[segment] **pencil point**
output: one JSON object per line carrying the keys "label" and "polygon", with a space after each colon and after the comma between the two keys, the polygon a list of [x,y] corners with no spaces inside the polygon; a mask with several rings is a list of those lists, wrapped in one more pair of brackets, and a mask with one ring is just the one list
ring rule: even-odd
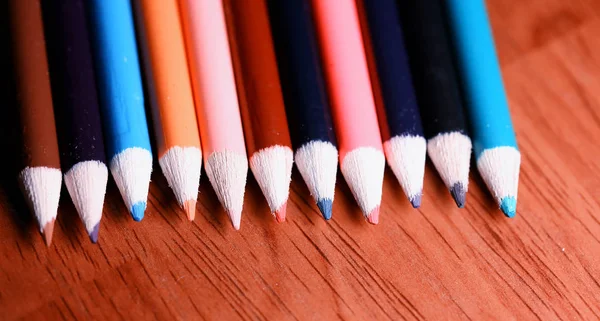
{"label": "pencil point", "polygon": [[322,215],[325,220],[330,220],[332,216],[332,200],[330,199],[320,199],[317,201],[317,205]]}
{"label": "pencil point", "polygon": [[88,232],[89,236],[90,239],[92,243],[96,244],[98,240],[99,230],[100,222],[93,227],[93,228],[91,232]]}
{"label": "pencil point", "polygon": [[419,193],[409,198],[409,202],[410,201],[412,205],[415,209],[420,207],[422,202],[422,192]]}
{"label": "pencil point", "polygon": [[379,220],[380,208],[379,206],[375,208],[367,215],[367,218],[368,222],[374,225],[378,224]]}
{"label": "pencil point", "polygon": [[514,197],[510,196],[502,199],[501,202],[500,207],[502,211],[507,217],[512,218],[516,215],[516,200]]}
{"label": "pencil point", "polygon": [[145,210],[147,205],[146,202],[138,202],[131,207],[131,214],[134,221],[139,222],[143,219]]}
{"label": "pencil point", "polygon": [[42,232],[46,246],[48,247],[51,245],[53,236],[53,232],[55,221],[56,220],[51,220],[44,226]]}
{"label": "pencil point", "polygon": [[465,204],[466,200],[466,194],[465,189],[462,183],[456,183],[450,188],[450,192],[458,208],[463,208]]}
{"label": "pencil point", "polygon": [[277,222],[281,223],[285,221],[286,215],[287,202],[285,202],[279,209],[275,211],[275,215]]}
{"label": "pencil point", "polygon": [[190,222],[194,220],[195,216],[196,208],[196,201],[194,200],[189,200],[184,202],[183,208],[185,211]]}
{"label": "pencil point", "polygon": [[228,214],[231,220],[233,226],[235,230],[239,230],[240,229],[241,221],[241,212],[237,213],[239,212],[228,211]]}

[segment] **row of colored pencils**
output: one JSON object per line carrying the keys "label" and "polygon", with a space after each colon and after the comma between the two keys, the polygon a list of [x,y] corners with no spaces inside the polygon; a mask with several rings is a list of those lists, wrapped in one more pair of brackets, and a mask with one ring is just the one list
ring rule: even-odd
{"label": "row of colored pencils", "polygon": [[[24,164],[20,176],[24,191],[48,245],[51,240],[63,180],[92,242],[97,241],[109,169],[134,220],[141,221],[145,212],[153,159],[144,101],[149,100],[159,165],[179,204],[193,221],[203,160],[209,181],[236,230],[240,225],[248,165],[277,221],[285,220],[292,166],[294,161],[325,219],[331,219],[338,162],[343,175],[368,222],[378,224],[386,158],[413,207],[420,207],[426,151],[459,207],[465,206],[471,151],[470,127],[479,170],[506,216],[515,215],[520,155],[515,141],[491,33],[483,0],[340,1],[304,0],[88,0],[16,0],[10,2],[13,52],[24,142]],[[379,94],[382,108],[375,107]]]}

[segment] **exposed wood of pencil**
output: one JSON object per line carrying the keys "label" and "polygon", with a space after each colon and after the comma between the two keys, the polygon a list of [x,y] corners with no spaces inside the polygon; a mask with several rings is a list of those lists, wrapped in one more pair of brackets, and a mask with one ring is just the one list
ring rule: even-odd
{"label": "exposed wood of pencil", "polygon": [[[248,179],[243,227],[239,232],[232,229],[206,179],[201,182],[197,220],[191,225],[178,213],[167,184],[156,166],[152,179],[147,214],[141,223],[132,222],[114,184],[109,184],[100,247],[89,244],[86,234],[77,227],[77,217],[68,201],[61,203],[52,247],[47,250],[12,178],[5,171],[0,172],[0,306],[3,320],[35,319],[226,320],[487,320],[596,320],[600,314],[600,203],[596,191],[600,190],[600,145],[596,142],[600,134],[600,78],[593,76],[600,74],[600,3],[595,1],[533,0],[487,0],[515,128],[523,156],[519,197],[519,214],[513,219],[505,218],[475,170],[471,176],[469,201],[463,210],[457,209],[430,162],[425,171],[423,204],[419,210],[412,210],[393,174],[388,169],[384,181],[381,224],[371,227],[364,221],[342,177],[338,178],[333,218],[326,223],[319,215],[299,174],[294,174],[286,224],[277,224],[264,213],[268,210],[255,181]],[[5,117],[0,119],[0,150],[7,153],[0,160],[1,169],[9,164],[13,139]],[[0,72],[0,93],[4,99],[8,93]],[[8,61],[0,60],[1,69]]]}

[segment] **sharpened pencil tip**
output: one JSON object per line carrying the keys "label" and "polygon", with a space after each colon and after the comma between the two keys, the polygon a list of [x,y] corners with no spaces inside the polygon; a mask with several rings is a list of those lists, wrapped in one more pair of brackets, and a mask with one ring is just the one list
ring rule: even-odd
{"label": "sharpened pencil tip", "polygon": [[144,214],[146,207],[146,202],[138,202],[132,206],[130,211],[133,219],[134,221],[139,222],[144,218]]}
{"label": "sharpened pencil tip", "polygon": [[456,183],[450,188],[450,192],[458,208],[463,208],[465,204],[466,200],[466,192],[464,187],[462,183],[458,182],[460,183]]}
{"label": "sharpened pencil tip", "polygon": [[55,220],[51,220],[44,226],[42,232],[46,246],[49,247],[50,247],[51,243],[52,243],[53,233],[54,228]]}
{"label": "sharpened pencil tip", "polygon": [[412,205],[415,209],[420,207],[422,202],[422,192],[419,193],[409,198],[409,200]]}
{"label": "sharpened pencil tip", "polygon": [[187,200],[189,201],[185,201],[183,205],[183,209],[184,209],[190,222],[194,220],[195,216],[196,208],[196,201],[194,200]]}
{"label": "sharpened pencil tip", "polygon": [[501,202],[500,207],[502,211],[507,217],[512,218],[516,215],[516,205],[517,203],[515,198],[511,196],[502,199]]}
{"label": "sharpened pencil tip", "polygon": [[240,229],[241,221],[241,213],[236,212],[232,211],[227,211],[227,213],[231,220],[233,226],[235,230],[239,230]]}
{"label": "sharpened pencil tip", "polygon": [[285,221],[286,216],[287,202],[285,202],[279,209],[275,211],[275,217],[277,221],[277,222],[281,223]]}
{"label": "sharpened pencil tip", "polygon": [[372,210],[367,216],[367,218],[368,222],[374,225],[378,224],[379,221],[380,207],[378,206]]}
{"label": "sharpened pencil tip", "polygon": [[89,236],[90,239],[92,243],[96,244],[98,240],[99,233],[99,229],[100,223],[99,223],[97,224],[96,224],[92,230],[93,231],[88,232]]}
{"label": "sharpened pencil tip", "polygon": [[320,199],[317,201],[317,205],[322,215],[325,220],[330,220],[332,216],[332,200],[330,199]]}

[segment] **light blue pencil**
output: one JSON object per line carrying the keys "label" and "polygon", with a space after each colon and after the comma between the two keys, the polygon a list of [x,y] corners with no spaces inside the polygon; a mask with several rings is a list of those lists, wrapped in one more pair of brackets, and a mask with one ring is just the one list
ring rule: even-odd
{"label": "light blue pencil", "polygon": [[92,0],[88,2],[92,27],[92,34],[99,90],[107,152],[111,173],[134,220],[139,221],[143,218],[146,206],[152,163],[152,158],[150,142],[144,106],[144,97],[135,34],[133,15],[130,0]]}
{"label": "light blue pencil", "polygon": [[521,157],[517,145],[497,58],[491,29],[486,10],[484,0],[447,0],[450,27],[453,33],[459,67],[462,78],[467,108],[470,117],[473,143],[478,170],[506,216],[515,217],[516,209],[519,173]]}

